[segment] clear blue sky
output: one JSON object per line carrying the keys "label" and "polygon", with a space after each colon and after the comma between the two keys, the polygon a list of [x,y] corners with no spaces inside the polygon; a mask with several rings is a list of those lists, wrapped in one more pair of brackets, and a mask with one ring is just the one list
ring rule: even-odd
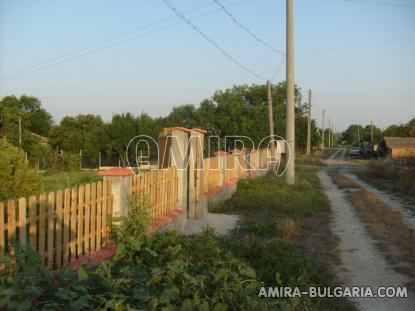
{"label": "clear blue sky", "polygon": [[[28,94],[39,98],[57,122],[64,116],[85,113],[97,113],[107,120],[114,114],[129,111],[133,113],[147,112],[152,116],[166,115],[173,106],[188,103],[198,104],[217,90],[241,83],[262,83],[262,81],[239,68],[178,18],[159,0],[148,1],[54,0],[0,0],[0,96]],[[367,124],[372,120],[381,127],[394,123],[403,123],[415,116],[415,0],[409,0],[295,0],[295,79],[305,95],[309,88],[313,90],[315,107],[313,115],[320,123],[323,108],[340,130],[351,123]],[[271,78],[282,58],[254,40],[234,23],[212,0],[170,0],[180,11],[198,8],[185,14],[189,17],[203,16],[193,19],[194,23],[239,61],[262,76]],[[274,47],[285,51],[285,0],[221,0],[222,4],[242,23]],[[284,66],[274,81],[286,79]],[[63,55],[67,56],[36,67],[32,66]],[[128,33],[113,40],[106,39]],[[92,45],[105,39],[105,43]],[[21,70],[27,70],[25,76]],[[161,22],[154,22],[171,17]]]}

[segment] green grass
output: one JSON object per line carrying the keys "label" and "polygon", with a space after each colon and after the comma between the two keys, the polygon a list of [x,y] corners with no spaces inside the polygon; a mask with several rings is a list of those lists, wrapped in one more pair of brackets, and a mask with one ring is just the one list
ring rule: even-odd
{"label": "green grass", "polygon": [[[246,179],[239,182],[237,191],[232,198],[220,205],[213,208],[213,211],[240,215],[241,219],[239,224],[230,237],[221,237],[225,249],[231,250],[234,255],[245,260],[254,268],[259,279],[267,286],[282,286],[299,287],[304,290],[311,286],[334,286],[338,285],[336,278],[327,267],[337,265],[338,259],[335,248],[336,238],[331,235],[329,226],[330,212],[330,205],[327,198],[323,193],[314,169],[308,168],[303,168],[297,171],[296,184],[292,186],[288,186],[283,179],[270,175],[255,179]],[[301,298],[298,309],[323,310],[355,310],[354,304],[345,299],[335,298],[317,298],[311,299]]]}
{"label": "green grass", "polygon": [[241,214],[246,221],[250,221],[256,219],[265,224],[271,217],[275,218],[282,217],[284,218],[289,217],[296,219],[307,217],[317,212],[330,212],[330,207],[329,202],[320,189],[319,182],[314,170],[304,168],[297,171],[296,184],[292,186],[288,186],[283,177],[277,177],[271,174],[255,179],[244,179],[239,182],[237,186],[237,192],[227,201],[219,205],[212,208],[213,211],[220,212]]}
{"label": "green grass", "polygon": [[72,172],[61,172],[51,175],[44,176],[43,179],[42,191],[47,192],[53,191],[62,190],[66,188],[76,186],[82,184],[90,183],[98,181],[102,179],[97,173],[96,171],[74,171]]}

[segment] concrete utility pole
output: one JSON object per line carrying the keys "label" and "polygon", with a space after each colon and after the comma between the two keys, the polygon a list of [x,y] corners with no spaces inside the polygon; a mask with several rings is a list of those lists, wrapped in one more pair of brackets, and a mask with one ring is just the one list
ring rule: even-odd
{"label": "concrete utility pole", "polygon": [[311,101],[312,95],[311,90],[309,90],[308,99],[308,117],[307,134],[307,155],[310,155],[311,151]]}
{"label": "concrete utility pole", "polygon": [[21,147],[22,141],[22,132],[21,121],[21,117],[20,114],[18,119],[19,131],[19,147]]}
{"label": "concrete utility pole", "polygon": [[325,131],[324,127],[325,123],[324,125],[325,117],[325,112],[323,109],[322,114],[322,151],[324,151],[324,138],[325,134],[324,136],[325,132],[324,134]]}
{"label": "concrete utility pole", "polygon": [[[271,82],[269,79],[267,82],[267,98],[268,102],[269,122],[270,131],[271,147],[271,153],[272,161],[275,161],[275,152],[274,133],[273,113],[272,100],[271,86]],[[274,164],[273,162],[273,166],[274,168]]]}
{"label": "concrete utility pole", "polygon": [[358,134],[357,132],[358,136],[358,144],[360,147],[360,129],[358,126],[357,130]]}
{"label": "concrete utility pole", "polygon": [[288,159],[287,168],[285,176],[286,182],[289,184],[295,184],[295,131],[294,98],[295,94],[294,85],[294,24],[293,26],[294,18],[294,11],[293,4],[294,0],[286,0],[286,16],[287,14],[286,23],[286,61],[287,67],[286,71],[287,87],[286,129],[286,137],[288,144]]}

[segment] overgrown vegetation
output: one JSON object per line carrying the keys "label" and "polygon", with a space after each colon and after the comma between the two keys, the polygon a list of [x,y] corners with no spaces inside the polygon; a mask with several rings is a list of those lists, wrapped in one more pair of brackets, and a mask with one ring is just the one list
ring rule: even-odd
{"label": "overgrown vegetation", "polygon": [[[330,210],[329,202],[323,193],[314,169],[303,169],[297,171],[296,185],[288,186],[283,179],[270,175],[255,179],[246,179],[239,182],[237,191],[230,200],[216,207],[211,207],[213,211],[239,214],[241,218],[240,224],[223,244],[234,253],[251,263],[260,279],[267,286],[275,286],[275,275],[284,286],[298,286],[303,289],[312,286],[330,286],[336,283],[334,275],[330,273],[329,267],[337,263],[338,259],[335,248],[336,240],[331,234],[329,226]],[[327,310],[351,310],[355,307],[348,301],[341,299],[310,299],[302,298],[298,309]]]}
{"label": "overgrown vegetation", "polygon": [[49,175],[45,175],[43,178],[43,182],[42,191],[48,192],[53,191],[62,190],[66,188],[88,183],[96,182],[102,179],[97,173],[96,171],[74,171],[70,172],[62,172]]}
{"label": "overgrown vegetation", "polygon": [[296,155],[296,164],[300,165],[313,166],[323,166],[325,165],[322,159],[320,152],[316,152],[308,156],[306,155]]}
{"label": "overgrown vegetation", "polygon": [[387,160],[371,160],[366,166],[366,167],[356,172],[358,175],[360,177],[369,183],[379,188],[396,194],[404,199],[408,200],[410,203],[415,204],[415,181],[414,177],[401,171],[392,168],[390,164]]}
{"label": "overgrown vegetation", "polygon": [[268,302],[257,299],[260,283],[254,269],[245,261],[224,248],[219,238],[210,230],[198,235],[182,237],[172,233],[165,233],[154,235],[145,234],[148,222],[146,205],[139,196],[131,201],[129,216],[118,219],[113,228],[114,238],[118,245],[116,256],[110,261],[104,263],[95,270],[88,270],[82,267],[76,272],[65,270],[54,273],[39,267],[39,256],[28,249],[22,249],[17,246],[14,258],[6,258],[7,274],[1,276],[0,299],[0,309],[5,310],[88,310],[92,309],[109,310],[274,310],[283,305],[290,306],[297,305],[296,301],[285,300]]}
{"label": "overgrown vegetation", "polygon": [[41,176],[36,172],[30,170],[27,166],[23,152],[17,148],[13,146],[5,139],[0,139],[0,151],[1,149],[0,158],[0,201],[2,201],[13,198],[18,198],[22,196],[26,196],[32,194],[39,193],[41,189]]}
{"label": "overgrown vegetation", "polygon": [[[302,290],[312,286],[329,286],[334,284],[333,276],[323,266],[297,248],[294,237],[302,233],[302,220],[321,212],[328,214],[329,206],[326,198],[312,184],[317,178],[309,172],[301,172],[298,185],[293,187],[285,186],[285,192],[279,187],[283,182],[272,176],[241,182],[235,197],[229,201],[229,211],[243,213],[243,224],[228,237],[219,236],[209,229],[199,235],[179,236],[174,233],[145,234],[148,223],[146,200],[136,196],[131,202],[129,215],[115,221],[113,229],[113,239],[118,245],[116,257],[93,270],[82,267],[76,272],[69,269],[52,272],[39,266],[39,256],[28,249],[21,249],[16,244],[14,257],[6,259],[7,273],[0,277],[0,309],[11,310],[206,310],[351,310],[354,306],[342,299],[290,298],[258,298],[260,286],[299,286]],[[262,226],[266,214],[273,217],[275,227]],[[249,224],[247,216],[258,215],[253,224]],[[262,195],[271,200],[268,204]],[[263,232],[257,232],[257,228],[263,228]],[[274,195],[281,195],[279,201]]]}

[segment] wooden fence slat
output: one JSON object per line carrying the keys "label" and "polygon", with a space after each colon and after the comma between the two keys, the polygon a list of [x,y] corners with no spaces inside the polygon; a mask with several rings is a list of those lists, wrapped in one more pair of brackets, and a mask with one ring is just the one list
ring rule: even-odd
{"label": "wooden fence slat", "polygon": [[43,265],[45,264],[45,259],[46,255],[45,252],[46,240],[45,242],[46,234],[46,195],[47,194],[43,193],[39,195],[39,248],[38,250],[40,254],[42,266]]}
{"label": "wooden fence slat", "polygon": [[27,226],[26,211],[27,213],[26,206],[26,198],[20,198],[18,202],[19,206],[19,243],[22,245],[26,245],[27,239]]}
{"label": "wooden fence slat", "polygon": [[78,257],[83,255],[83,243],[84,233],[83,229],[84,223],[84,185],[80,185],[78,189],[78,207],[77,228],[77,255]]}
{"label": "wooden fence slat", "polygon": [[16,235],[16,216],[15,211],[16,213],[15,203],[14,199],[12,200],[8,200],[7,205],[7,209],[8,237],[8,247],[9,253],[13,254],[13,244],[12,244],[15,239]]}
{"label": "wooden fence slat", "polygon": [[96,219],[97,217],[96,226],[96,248],[97,250],[101,249],[101,244],[102,216],[102,183],[100,180],[97,184],[97,214]]}
{"label": "wooden fence slat", "polygon": [[36,196],[30,196],[29,199],[29,239],[30,247],[33,251],[37,250],[37,217],[38,205],[38,201]]}
{"label": "wooden fence slat", "polygon": [[0,202],[0,253],[4,251],[5,249],[5,225],[4,220],[5,216],[4,209],[4,203],[2,202]]}
{"label": "wooden fence slat", "polygon": [[72,260],[77,257],[76,256],[76,251],[77,237],[76,233],[77,229],[77,189],[78,188],[74,187],[71,192],[71,216],[70,237],[70,243],[69,241],[70,247],[70,259]]}
{"label": "wooden fence slat", "polygon": [[102,231],[101,229],[102,235],[102,245],[104,246],[106,245],[107,231],[107,200],[108,182],[106,181],[103,182],[102,197],[103,201],[102,202]]}
{"label": "wooden fence slat", "polygon": [[90,235],[90,214],[91,210],[90,206],[91,196],[91,185],[86,183],[85,188],[85,219],[84,236],[84,240],[83,238],[84,244],[84,248],[85,254],[89,254],[90,252],[90,245],[89,241]]}
{"label": "wooden fence slat", "polygon": [[47,217],[47,229],[48,227],[47,236],[47,266],[52,267],[54,260],[54,224],[55,226],[54,220],[54,216],[55,216],[54,212],[55,196],[54,192],[50,192],[48,196]]}
{"label": "wooden fence slat", "polygon": [[[112,183],[109,179],[108,183],[108,187],[109,203],[108,216],[112,218]],[[108,232],[109,232],[110,232],[109,227],[110,224],[107,224],[108,228]],[[108,234],[107,232],[107,240],[108,238]]]}
{"label": "wooden fence slat", "polygon": [[69,262],[70,254],[70,212],[71,194],[71,190],[72,189],[68,188],[64,190],[64,201],[63,222],[63,264],[67,264]]}
{"label": "wooden fence slat", "polygon": [[91,188],[91,221],[90,240],[90,251],[95,251],[96,249],[96,202],[97,188],[96,183],[92,183]]}
{"label": "wooden fence slat", "polygon": [[62,236],[63,212],[62,208],[63,198],[63,194],[61,190],[58,190],[56,196],[56,248],[56,267],[59,268],[62,264]]}

